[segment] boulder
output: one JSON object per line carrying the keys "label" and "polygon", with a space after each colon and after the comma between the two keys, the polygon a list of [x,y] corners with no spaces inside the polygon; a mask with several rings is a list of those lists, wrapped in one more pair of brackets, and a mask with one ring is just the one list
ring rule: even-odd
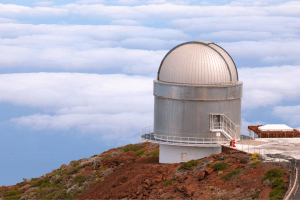
{"label": "boulder", "polygon": [[203,180],[205,177],[205,171],[200,171],[198,175],[198,180]]}
{"label": "boulder", "polygon": [[212,168],[207,168],[203,171],[207,174],[209,175],[215,170]]}

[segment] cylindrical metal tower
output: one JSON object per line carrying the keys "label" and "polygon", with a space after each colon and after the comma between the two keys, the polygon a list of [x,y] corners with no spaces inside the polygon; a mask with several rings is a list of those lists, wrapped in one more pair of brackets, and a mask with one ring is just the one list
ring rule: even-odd
{"label": "cylindrical metal tower", "polygon": [[154,124],[153,133],[146,135],[142,133],[142,139],[160,143],[160,163],[166,163],[183,162],[208,156],[214,153],[221,153],[221,148],[220,144],[231,139],[240,139],[241,115],[242,83],[238,79],[237,69],[234,62],[228,53],[223,49],[214,43],[206,41],[194,41],[184,43],[175,47],[166,54],[161,63],[158,73],[157,80],[154,80],[154,94],[155,98],[154,107]]}

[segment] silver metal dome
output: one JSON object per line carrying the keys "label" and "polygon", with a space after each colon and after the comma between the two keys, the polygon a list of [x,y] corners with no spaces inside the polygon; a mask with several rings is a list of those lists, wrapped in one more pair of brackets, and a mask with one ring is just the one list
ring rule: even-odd
{"label": "silver metal dome", "polygon": [[238,81],[238,75],[236,67],[234,62],[228,53],[224,49],[217,45],[211,42],[207,41],[200,41],[195,41],[183,43],[175,47],[169,51],[163,59],[159,68],[157,80],[166,82],[182,84],[207,85],[211,85],[236,84]]}

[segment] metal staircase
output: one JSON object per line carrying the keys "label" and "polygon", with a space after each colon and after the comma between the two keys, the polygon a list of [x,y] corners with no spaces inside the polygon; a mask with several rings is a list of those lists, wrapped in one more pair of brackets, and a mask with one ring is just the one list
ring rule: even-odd
{"label": "metal staircase", "polygon": [[210,114],[210,131],[215,132],[220,132],[228,139],[236,139],[236,135],[237,125],[234,124],[226,115],[222,114]]}

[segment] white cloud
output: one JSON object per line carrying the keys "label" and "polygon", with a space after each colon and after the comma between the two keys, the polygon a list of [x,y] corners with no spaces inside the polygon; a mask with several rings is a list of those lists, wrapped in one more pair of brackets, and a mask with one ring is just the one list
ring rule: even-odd
{"label": "white cloud", "polygon": [[242,109],[245,110],[257,108],[262,106],[266,106],[275,105],[279,103],[284,100],[295,100],[299,99],[300,95],[300,81],[298,77],[300,73],[300,69],[299,66],[284,66],[280,67],[274,67],[252,68],[238,68],[239,76],[239,80],[243,81],[243,89],[244,91],[242,101]]}
{"label": "white cloud", "polygon": [[270,32],[263,32],[243,31],[220,31],[216,32],[212,32],[200,34],[199,38],[203,38],[203,39],[212,41],[216,40],[227,41],[238,41],[253,40],[251,41],[260,40],[265,40],[271,38],[272,38],[273,34]]}
{"label": "white cloud", "polygon": [[0,17],[41,17],[60,16],[66,16],[70,13],[69,12],[68,10],[63,8],[45,7],[38,7],[30,8],[32,7],[23,6],[12,4],[1,4],[0,2],[0,8],[1,12],[0,13]]}
{"label": "white cloud", "polygon": [[97,4],[102,3],[100,4],[107,2],[104,0],[78,0],[80,1],[76,1],[75,3],[84,4]]}
{"label": "white cloud", "polygon": [[[44,109],[44,113],[42,113],[11,119],[12,122],[22,126],[28,126],[37,129],[45,129],[68,130],[72,128],[78,129],[85,133],[101,133],[103,138],[110,139],[128,139],[137,138],[140,129],[144,127],[153,125],[153,79],[139,76],[130,76],[118,74],[110,75],[87,74],[73,73],[30,73],[26,74],[0,74],[0,102],[5,102],[17,105],[27,106]],[[49,115],[47,112],[54,113]]]}
{"label": "white cloud", "polygon": [[151,4],[164,4],[168,3],[180,5],[187,5],[191,2],[190,1],[184,0],[170,0],[172,1],[168,0],[150,0],[146,1],[146,3]]}
{"label": "white cloud", "polygon": [[[164,3],[162,4],[157,4],[130,6],[117,6],[95,5],[88,5],[70,4],[59,6],[62,8],[69,10],[72,14],[76,15],[87,16],[103,16],[114,19],[143,19],[147,18],[158,19],[179,19],[184,18],[190,20],[187,18],[208,17],[226,17],[221,21],[231,22],[225,19],[229,17],[246,16],[250,17],[259,16],[293,16],[298,17],[300,4],[299,2],[291,2],[275,5],[265,6],[261,7],[261,5],[248,7],[238,6],[225,5],[219,6],[211,6],[179,5],[182,4],[188,4],[188,1],[167,1],[165,4],[165,1],[153,1],[153,3]],[[220,23],[218,25],[222,26],[224,24]],[[188,21],[181,20],[181,22],[186,22]],[[181,25],[179,20],[177,24]],[[244,26],[243,23],[239,25]]]}
{"label": "white cloud", "polygon": [[161,29],[133,26],[109,25],[111,26],[101,25],[96,26],[88,25],[40,25],[18,24],[0,24],[0,49],[1,55],[0,60],[1,68],[18,67],[23,67],[38,68],[43,70],[47,68],[52,69],[77,70],[91,70],[89,69],[104,70],[114,69],[118,71],[116,72],[146,74],[155,74],[159,65],[167,50],[145,50],[148,49],[169,49],[184,41],[177,39],[188,38],[188,36],[180,31],[169,29]]}
{"label": "white cloud", "polygon": [[122,141],[135,140],[139,140],[139,133],[138,135],[140,129],[150,125],[153,123],[153,114],[151,113],[143,114],[143,115],[136,113],[119,113],[117,114],[79,114],[57,115],[54,116],[38,114],[19,118],[12,119],[11,121],[19,125],[32,127],[31,128],[40,130],[44,129],[67,130],[71,128],[79,129],[82,133],[95,135],[99,133],[98,138],[100,137],[104,139]]}
{"label": "white cloud", "polygon": [[127,25],[131,26],[140,25],[140,22],[139,22],[135,20],[128,20],[124,19],[122,20],[112,20],[112,22],[110,23],[114,24],[123,25]]}
{"label": "white cloud", "polygon": [[[233,15],[223,16],[210,16],[198,18],[182,19],[175,19],[172,21],[172,25],[176,26],[186,31],[214,32],[217,31],[241,31],[260,32],[282,33],[287,32],[298,33],[300,20],[298,17],[286,16],[281,16],[275,15],[267,16],[262,13],[253,13],[251,14],[246,14],[238,17]],[[237,32],[237,37],[239,33]]]}
{"label": "white cloud", "polygon": [[243,41],[227,43],[220,43],[218,44],[228,51],[233,57],[257,59],[264,63],[276,64],[279,62],[292,62],[296,64],[300,64],[300,57],[299,59],[300,50],[298,47],[300,44],[300,39],[287,39],[285,40],[282,39],[278,40],[271,41],[273,40],[251,41]]}
{"label": "white cloud", "polygon": [[[10,4],[0,4],[1,11],[0,16],[21,17],[40,17],[73,15],[88,16],[93,17],[100,16],[112,19],[133,19],[133,20],[150,18],[153,19],[173,19],[205,17],[221,17],[252,16],[293,16],[298,17],[300,4],[299,2],[289,2],[273,5],[262,6],[258,1],[251,6],[247,7],[243,4],[239,5],[204,6],[188,5],[191,1],[179,0],[168,1],[164,0],[148,0],[144,1],[130,0],[121,0],[109,1],[109,3],[115,3],[118,5],[103,5],[101,4],[108,2],[103,0],[80,0],[73,3],[52,7],[35,7],[33,8],[25,6],[21,6]],[[124,5],[141,4],[145,5],[127,6],[120,6],[122,4]],[[222,25],[221,23],[217,25]]]}
{"label": "white cloud", "polygon": [[[288,123],[292,125],[293,126],[299,126],[300,124],[300,105],[295,105],[297,106],[275,106],[273,109],[273,113],[274,115],[283,119]],[[300,130],[299,128],[296,129],[298,129]]]}
{"label": "white cloud", "polygon": [[6,18],[0,18],[0,24],[7,23],[16,23],[19,21],[15,20]]}
{"label": "white cloud", "polygon": [[45,7],[50,6],[56,3],[52,1],[42,1],[40,2],[35,2],[34,5],[37,6],[41,6]]}
{"label": "white cloud", "polygon": [[0,62],[2,68],[15,67],[34,67],[41,70],[50,69],[55,70],[59,69],[88,71],[92,69],[99,71],[110,71],[117,70],[117,71],[129,74],[141,74],[154,76],[162,59],[167,52],[168,51],[153,51],[117,48],[106,48],[87,50],[79,50],[63,48],[49,48],[40,50],[38,49],[32,49],[25,47],[0,46],[0,55],[1,53]]}

